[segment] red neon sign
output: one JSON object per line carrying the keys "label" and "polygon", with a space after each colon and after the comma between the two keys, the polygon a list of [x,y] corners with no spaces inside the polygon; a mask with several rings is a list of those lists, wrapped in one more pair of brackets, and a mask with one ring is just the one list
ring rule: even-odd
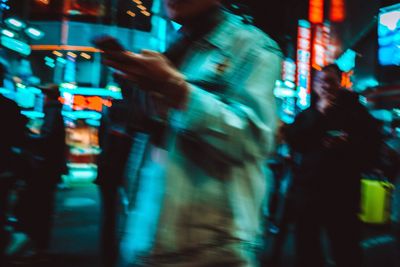
{"label": "red neon sign", "polygon": [[309,21],[314,24],[318,24],[323,23],[324,17],[324,0],[310,0],[309,5]]}
{"label": "red neon sign", "polygon": [[326,57],[326,45],[324,37],[324,31],[322,23],[314,26],[314,34],[312,60],[312,67],[318,70],[322,68],[326,63],[325,61]]}
{"label": "red neon sign", "polygon": [[350,72],[343,72],[342,74],[341,81],[341,85],[343,88],[350,89],[352,88],[353,84],[351,80],[353,73],[353,71],[348,71]]}
{"label": "red neon sign", "polygon": [[345,13],[345,5],[344,0],[331,0],[330,13],[329,15],[332,22],[343,22],[345,18],[346,14]]}
{"label": "red neon sign", "polygon": [[298,30],[298,35],[297,42],[298,40],[297,55],[297,63],[296,61],[297,68],[296,83],[300,90],[305,90],[308,94],[310,90],[310,71],[311,67],[310,64],[310,60],[311,52],[310,54],[311,46],[311,31],[310,26],[308,21],[300,20]]}
{"label": "red neon sign", "polygon": [[100,112],[103,110],[103,106],[111,107],[112,103],[112,101],[107,99],[104,99],[98,96],[91,96],[75,95],[74,94],[72,103],[65,103],[67,102],[65,98],[60,97],[59,100],[62,104],[70,105],[71,106],[73,110],[90,110]]}

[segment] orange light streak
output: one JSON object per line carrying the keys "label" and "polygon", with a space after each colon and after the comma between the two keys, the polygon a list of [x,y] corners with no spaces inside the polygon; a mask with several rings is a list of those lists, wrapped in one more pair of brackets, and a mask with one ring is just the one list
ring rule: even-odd
{"label": "orange light streak", "polygon": [[101,50],[93,47],[81,46],[61,45],[33,45],[32,44],[31,49],[37,51],[56,50],[72,51],[89,52],[101,52]]}

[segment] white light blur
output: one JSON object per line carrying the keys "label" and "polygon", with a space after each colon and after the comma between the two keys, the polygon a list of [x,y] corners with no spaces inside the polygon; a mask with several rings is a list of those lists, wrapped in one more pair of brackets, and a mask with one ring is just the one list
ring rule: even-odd
{"label": "white light blur", "polygon": [[40,36],[42,33],[42,32],[34,28],[31,28],[31,27],[27,29],[27,31],[36,36]]}
{"label": "white light blur", "polygon": [[295,84],[293,82],[289,81],[285,81],[284,84],[286,86],[289,88],[295,88]]}
{"label": "white light blur", "polygon": [[15,36],[16,35],[12,32],[6,29],[3,29],[2,32],[2,34],[7,36],[11,38],[14,38]]}
{"label": "white light blur", "polygon": [[10,18],[6,20],[6,22],[13,26],[17,27],[15,28],[20,28],[24,27],[24,23],[18,20],[13,18]]}
{"label": "white light blur", "polygon": [[381,24],[386,26],[390,30],[392,31],[396,29],[400,19],[400,11],[392,11],[394,12],[390,12],[383,14],[380,15],[380,22]]}

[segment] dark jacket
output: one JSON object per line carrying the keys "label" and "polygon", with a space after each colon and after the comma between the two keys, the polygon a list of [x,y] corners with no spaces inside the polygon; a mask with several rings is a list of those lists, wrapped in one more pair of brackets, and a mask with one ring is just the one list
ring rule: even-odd
{"label": "dark jacket", "polygon": [[128,121],[130,117],[130,107],[126,101],[114,101],[112,107],[103,111],[99,132],[99,143],[102,151],[98,158],[97,165],[98,163],[98,175],[95,182],[100,185],[105,186],[110,186],[115,187],[121,185],[128,156],[132,143],[132,133],[128,129]]}
{"label": "dark jacket", "polygon": [[65,141],[66,137],[64,121],[61,113],[62,105],[57,101],[51,101],[45,104],[44,111],[45,115],[43,125],[42,124],[40,135],[31,136],[32,140],[31,140],[33,153],[43,158],[43,165],[47,170],[57,174],[65,173],[67,169],[66,164],[66,145]]}
{"label": "dark jacket", "polygon": [[[340,90],[336,104],[324,115],[313,107],[300,113],[293,124],[286,129],[285,136],[294,153],[295,164],[294,183],[294,190],[304,198],[325,203],[337,204],[342,201],[350,205],[350,202],[355,203],[359,200],[359,193],[361,172],[372,165],[379,150],[381,139],[380,129],[377,122],[359,102],[357,95],[348,91]],[[331,145],[326,144],[330,140],[335,140],[337,133],[347,134],[346,141],[338,141]],[[354,207],[359,206],[357,202]]]}
{"label": "dark jacket", "polygon": [[27,121],[25,117],[20,114],[20,110],[16,103],[0,95],[0,120],[2,125],[2,129],[0,132],[0,173],[8,171],[15,172],[18,168],[18,158],[16,154],[12,150],[13,147],[21,147],[25,137],[26,132],[25,125]]}

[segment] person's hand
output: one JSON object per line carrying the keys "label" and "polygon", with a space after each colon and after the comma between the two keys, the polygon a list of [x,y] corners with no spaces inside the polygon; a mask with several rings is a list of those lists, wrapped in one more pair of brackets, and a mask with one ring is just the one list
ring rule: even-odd
{"label": "person's hand", "polygon": [[118,75],[135,82],[138,83],[141,89],[149,91],[156,98],[165,103],[170,107],[183,109],[189,94],[189,87],[185,80],[183,75],[173,66],[165,56],[157,52],[145,50],[138,54],[125,51],[123,52],[105,52],[104,63],[105,64],[119,71]]}
{"label": "person's hand", "polygon": [[339,146],[339,145],[347,143],[348,142],[349,134],[343,131],[328,131],[326,136],[322,139],[322,143],[324,147],[329,148],[333,148]]}
{"label": "person's hand", "polygon": [[322,98],[324,99],[319,99],[316,105],[317,110],[323,114],[325,114],[327,110],[334,106],[334,100],[332,99],[326,98]]}

